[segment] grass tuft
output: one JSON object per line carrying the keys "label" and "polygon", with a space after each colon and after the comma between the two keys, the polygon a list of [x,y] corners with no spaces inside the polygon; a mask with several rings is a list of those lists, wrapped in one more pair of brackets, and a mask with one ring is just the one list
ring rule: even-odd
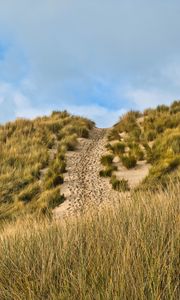
{"label": "grass tuft", "polygon": [[113,155],[109,154],[102,156],[101,159],[101,164],[104,166],[111,166],[113,162],[113,157],[114,159]]}
{"label": "grass tuft", "polygon": [[122,164],[128,169],[134,168],[136,166],[137,162],[136,158],[133,156],[132,156],[125,155],[121,157]]}
{"label": "grass tuft", "polygon": [[111,183],[114,190],[121,192],[125,192],[130,190],[129,185],[127,180],[123,179],[118,180],[114,174],[111,178],[110,183]]}

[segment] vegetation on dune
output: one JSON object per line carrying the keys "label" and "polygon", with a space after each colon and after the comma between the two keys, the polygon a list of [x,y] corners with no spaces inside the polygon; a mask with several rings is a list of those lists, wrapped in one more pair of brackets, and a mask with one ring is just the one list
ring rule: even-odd
{"label": "vegetation on dune", "polygon": [[129,185],[127,180],[123,179],[123,178],[119,180],[119,179],[118,180],[115,175],[111,176],[110,184],[111,183],[114,190],[121,192],[125,192],[130,190]]}
{"label": "vegetation on dune", "polygon": [[137,161],[142,161],[144,158],[144,152],[138,143],[132,142],[128,143],[127,145],[129,148],[129,153],[132,157],[133,155]]}
{"label": "vegetation on dune", "polygon": [[149,161],[152,165],[148,176],[143,182],[144,188],[148,187],[153,186],[154,188],[161,183],[164,186],[166,186],[169,180],[174,180],[176,181],[180,174],[180,127],[172,129],[168,129],[160,136],[156,139],[152,147],[150,156]]}
{"label": "vegetation on dune", "polygon": [[[1,224],[0,231],[0,299],[6,300],[23,299],[31,300],[54,299],[136,299],[152,299],[175,300],[179,298],[178,276],[179,272],[179,227],[178,223],[180,186],[179,182],[175,185],[169,185],[166,192],[160,189],[155,193],[147,192],[139,192],[133,195],[128,199],[121,197],[120,202],[84,215],[76,218],[63,221],[51,221],[44,219],[25,218],[14,222]],[[55,191],[46,191],[43,200],[49,198],[49,194]]]}
{"label": "vegetation on dune", "polygon": [[[180,101],[174,101],[170,106],[160,105],[153,109],[147,109],[142,113],[135,111],[131,111],[121,117],[119,121],[108,134],[109,142],[106,148],[114,157],[119,155],[124,166],[129,169],[136,166],[136,162],[145,160],[152,165],[149,174],[140,187],[145,188],[155,188],[160,182],[164,187],[169,181],[169,175],[175,182],[180,173]],[[117,149],[120,144],[124,144],[124,153],[119,154]]]}
{"label": "vegetation on dune", "polygon": [[[53,112],[50,117],[40,117],[32,121],[24,119],[19,119],[14,122],[8,123],[0,127],[0,158],[1,162],[0,175],[0,219],[6,218],[18,213],[28,211],[37,211],[44,206],[44,211],[51,207],[51,199],[46,196],[46,202],[42,197],[51,191],[58,187],[58,194],[56,189],[57,203],[64,198],[60,194],[60,186],[63,182],[63,174],[66,170],[66,159],[65,157],[66,151],[70,151],[75,149],[77,145],[77,137],[88,137],[89,131],[94,125],[94,123],[84,118],[72,116],[65,111],[63,112]],[[40,204],[41,200],[43,205]]]}
{"label": "vegetation on dune", "polygon": [[117,166],[113,165],[109,166],[108,165],[105,169],[101,170],[100,169],[99,175],[102,177],[111,177],[112,173],[115,171],[117,171]]}
{"label": "vegetation on dune", "polygon": [[110,154],[102,156],[101,160],[101,164],[105,166],[111,166],[113,161],[113,155]]}
{"label": "vegetation on dune", "polygon": [[[122,193],[116,203],[112,200],[109,206],[102,205],[83,214],[67,219],[56,220],[52,219],[51,211],[65,200],[61,192],[61,188],[66,170],[66,152],[76,149],[79,137],[87,138],[94,123],[86,119],[72,116],[66,112],[53,112],[50,117],[37,118],[33,121],[20,119],[0,127],[0,157],[1,161],[0,178],[0,299],[4,300],[25,299],[29,300],[56,299],[150,299],[177,300],[179,293],[178,279],[179,265],[179,226],[180,162],[180,101],[175,101],[170,107],[162,105],[154,109],[149,109],[142,113],[132,111],[125,115],[120,120],[109,133],[109,142],[106,148],[109,152],[101,158],[103,168],[98,174],[103,177],[108,177],[114,190]],[[118,177],[116,161],[120,161],[127,169],[132,168],[143,159],[152,164],[149,174],[144,180],[140,187],[130,192],[130,188],[127,180]]]}
{"label": "vegetation on dune", "polygon": [[125,155],[123,156],[122,156],[121,160],[123,165],[128,169],[134,168],[136,166],[137,162],[136,158],[133,156],[129,155]]}
{"label": "vegetation on dune", "polygon": [[121,153],[122,155],[125,151],[125,144],[121,142],[117,142],[113,144],[112,144],[110,149],[111,149],[114,155],[121,156]]}

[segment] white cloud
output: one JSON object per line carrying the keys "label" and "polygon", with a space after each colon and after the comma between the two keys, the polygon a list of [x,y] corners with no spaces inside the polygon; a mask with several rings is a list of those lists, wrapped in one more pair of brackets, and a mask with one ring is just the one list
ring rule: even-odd
{"label": "white cloud", "polygon": [[179,97],[179,93],[169,93],[163,90],[149,89],[141,89],[131,88],[127,90],[124,95],[128,100],[136,104],[136,107],[141,110],[142,109],[144,109],[148,107],[154,107],[158,105],[159,104],[168,104],[172,102],[173,100],[178,98]]}
{"label": "white cloud", "polygon": [[[37,108],[36,105],[33,106],[30,100],[19,90],[15,88],[9,84],[0,82],[0,108],[7,106],[12,109],[13,119],[18,117],[33,118],[44,115],[49,115],[53,109],[61,110],[66,109],[71,113],[77,115],[83,116],[95,121],[98,122],[98,126],[103,127],[108,127],[113,125],[115,121],[117,121],[121,115],[127,111],[124,109],[119,109],[115,110],[113,109],[109,109],[103,106],[93,104],[91,105],[73,105],[62,103],[59,107],[55,107],[49,106],[41,108]],[[3,118],[7,121],[9,119]]]}
{"label": "white cloud", "polygon": [[79,115],[89,118],[95,121],[96,122],[98,122],[98,126],[103,127],[109,127],[113,125],[119,118],[120,116],[126,112],[126,110],[122,108],[123,109],[113,110],[114,109],[111,110],[105,107],[97,105],[93,105],[75,106],[70,106],[66,105],[64,108],[71,112],[72,114]]}
{"label": "white cloud", "polygon": [[31,119],[39,116],[46,115],[50,114],[51,110],[50,108],[48,109],[38,109],[34,107],[32,107],[31,103],[22,93],[18,91],[19,92],[15,92],[12,98],[14,102],[15,106],[15,117],[22,117],[29,118]]}
{"label": "white cloud", "polygon": [[[19,117],[32,118],[34,118],[41,115],[48,114],[51,112],[51,109],[38,109],[32,106],[31,101],[19,90],[15,88],[11,85],[3,82],[0,82],[0,118],[3,122],[12,119]],[[6,116],[6,110],[8,114]]]}

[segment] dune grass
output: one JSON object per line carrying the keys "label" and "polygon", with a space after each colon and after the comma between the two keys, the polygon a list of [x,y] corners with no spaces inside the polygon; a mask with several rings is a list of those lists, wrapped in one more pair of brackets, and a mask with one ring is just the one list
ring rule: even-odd
{"label": "dune grass", "polygon": [[103,208],[99,211],[92,211],[80,217],[58,221],[53,221],[46,219],[21,218],[11,223],[1,223],[0,230],[0,299],[5,300],[24,299],[28,300],[75,299],[89,300],[94,299],[123,299],[127,300],[146,299],[177,300],[179,294],[178,285],[179,263],[179,203],[180,187],[179,182],[176,186],[172,183],[164,193],[160,188],[155,194],[147,191],[133,194],[130,199],[122,198],[119,202]]}
{"label": "dune grass", "polygon": [[[180,101],[174,101],[170,106],[160,105],[153,109],[147,109],[142,113],[135,111],[131,111],[122,116],[117,124],[115,124],[113,128],[109,133],[108,137],[110,142],[106,147],[109,152],[115,156],[117,156],[117,151],[113,151],[113,145],[118,145],[123,143],[126,153],[121,155],[121,160],[124,166],[128,168],[137,166],[136,165],[135,161],[140,161],[145,160],[152,165],[149,174],[143,182],[141,186],[144,188],[156,187],[159,182],[165,186],[168,181],[169,174],[173,179],[172,172],[176,181],[176,176],[180,176]],[[132,156],[134,163],[131,164]]]}
{"label": "dune grass", "polygon": [[67,111],[59,112],[55,111],[48,117],[39,117],[34,120],[18,119],[14,122],[10,122],[0,127],[0,159],[1,163],[0,174],[0,220],[6,218],[10,218],[17,214],[25,211],[34,212],[45,211],[51,207],[51,199],[46,196],[44,201],[42,197],[48,193],[45,192],[59,187],[59,196],[56,189],[57,203],[59,202],[60,196],[60,186],[63,182],[63,175],[66,171],[66,152],[74,150],[78,144],[77,137],[88,137],[89,131],[95,124],[87,119],[70,115]]}
{"label": "dune grass", "polygon": [[129,185],[127,180],[123,179],[117,179],[116,175],[112,175],[110,180],[110,184],[111,183],[114,190],[121,192],[126,192],[130,190]]}

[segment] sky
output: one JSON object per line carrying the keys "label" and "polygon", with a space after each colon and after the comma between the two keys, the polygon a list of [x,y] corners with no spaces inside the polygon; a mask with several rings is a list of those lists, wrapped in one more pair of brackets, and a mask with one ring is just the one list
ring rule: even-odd
{"label": "sky", "polygon": [[48,115],[54,110],[61,110],[65,109],[72,113],[84,116],[93,119],[99,127],[108,127],[115,123],[122,114],[131,109],[140,110],[160,104],[170,104],[173,100],[180,99],[180,0],[174,0],[39,0],[0,0],[0,124],[19,117],[33,118],[39,115]]}

